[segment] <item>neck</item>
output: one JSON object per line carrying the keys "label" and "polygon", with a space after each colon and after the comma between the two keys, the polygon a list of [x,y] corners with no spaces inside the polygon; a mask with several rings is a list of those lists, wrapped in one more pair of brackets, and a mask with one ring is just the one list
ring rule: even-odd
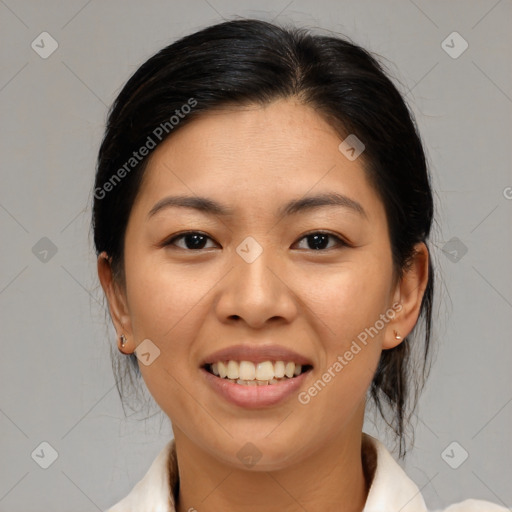
{"label": "neck", "polygon": [[176,508],[177,512],[187,512],[191,511],[210,512],[221,510],[236,510],[242,512],[261,510],[268,512],[331,512],[363,512],[371,478],[364,474],[369,469],[362,466],[362,423],[343,430],[298,464],[273,471],[259,471],[239,469],[218,460],[193,443],[178,429],[174,430],[179,471],[180,485]]}

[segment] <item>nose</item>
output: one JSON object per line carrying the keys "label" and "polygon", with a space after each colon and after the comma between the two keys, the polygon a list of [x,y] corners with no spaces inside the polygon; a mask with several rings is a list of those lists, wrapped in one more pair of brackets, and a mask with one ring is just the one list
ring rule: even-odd
{"label": "nose", "polygon": [[244,258],[237,251],[233,255],[233,267],[224,280],[220,283],[218,299],[216,303],[216,313],[221,322],[244,322],[252,328],[260,328],[269,322],[286,324],[292,321],[297,314],[297,301],[292,282],[286,272],[286,266],[281,258],[268,249],[264,249],[256,259]]}

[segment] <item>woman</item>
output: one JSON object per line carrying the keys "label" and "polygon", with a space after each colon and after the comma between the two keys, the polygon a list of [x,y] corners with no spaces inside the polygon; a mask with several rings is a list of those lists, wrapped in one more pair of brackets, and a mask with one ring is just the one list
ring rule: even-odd
{"label": "woman", "polygon": [[[94,194],[93,223],[99,277],[118,336],[118,347],[143,378],[150,393],[171,421],[175,438],[164,447],[143,478],[126,498],[110,508],[108,512],[222,510],[385,512],[419,512],[427,509],[419,491],[378,440],[362,432],[367,397],[373,400],[382,414],[393,413],[391,424],[400,442],[400,456],[405,455],[404,430],[414,404],[406,400],[421,388],[428,369],[434,275],[427,244],[433,216],[433,203],[424,153],[414,122],[401,96],[373,57],[356,45],[339,38],[315,36],[303,30],[285,29],[257,20],[237,20],[213,26],[175,42],[141,65],[113,104],[99,156]],[[467,499],[446,511],[506,510],[486,502]],[[420,353],[422,372],[413,375],[413,351]],[[423,341],[417,333],[423,323]]]}

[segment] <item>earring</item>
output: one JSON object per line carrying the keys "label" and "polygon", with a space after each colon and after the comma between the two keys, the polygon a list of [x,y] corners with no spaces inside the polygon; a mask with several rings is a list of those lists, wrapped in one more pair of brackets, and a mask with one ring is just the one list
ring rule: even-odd
{"label": "earring", "polygon": [[401,340],[402,338],[398,332],[399,331],[394,330],[393,333],[394,331],[395,339],[397,340]]}
{"label": "earring", "polygon": [[126,344],[127,340],[126,336],[124,334],[124,333],[120,335],[121,344],[121,348],[124,348]]}

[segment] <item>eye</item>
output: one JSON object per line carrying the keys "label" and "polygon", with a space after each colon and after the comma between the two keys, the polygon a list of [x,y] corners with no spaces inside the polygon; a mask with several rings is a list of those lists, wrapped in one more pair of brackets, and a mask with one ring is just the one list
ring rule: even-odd
{"label": "eye", "polygon": [[[207,248],[205,245],[208,240],[212,240],[210,237],[203,233],[195,231],[188,231],[173,237],[161,245],[166,246],[171,246],[173,245],[185,250],[201,250]],[[349,245],[346,241],[331,233],[318,231],[306,235],[299,240],[306,240],[311,247],[306,247],[306,249],[316,251],[335,248],[336,247],[348,247]],[[328,243],[329,239],[335,240],[335,245],[328,248]],[[184,241],[184,246],[180,246],[176,243],[179,239]]]}
{"label": "eye", "polygon": [[163,246],[176,245],[175,241],[182,239],[184,240],[185,247],[177,246],[182,249],[189,250],[200,250],[205,248],[205,243],[210,237],[200,232],[189,231],[173,237],[164,243]]}
{"label": "eye", "polygon": [[[336,244],[334,247],[347,247],[350,245],[339,237],[331,233],[318,231],[320,232],[314,232],[306,235],[300,240],[307,240],[312,247],[306,247],[306,249],[317,251],[326,249],[326,245],[328,245],[329,238],[336,240]],[[332,249],[333,247],[329,247],[327,248]]]}

